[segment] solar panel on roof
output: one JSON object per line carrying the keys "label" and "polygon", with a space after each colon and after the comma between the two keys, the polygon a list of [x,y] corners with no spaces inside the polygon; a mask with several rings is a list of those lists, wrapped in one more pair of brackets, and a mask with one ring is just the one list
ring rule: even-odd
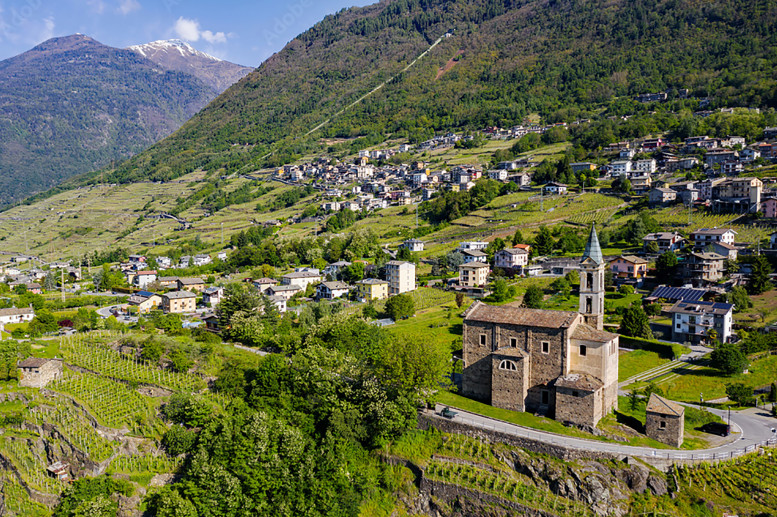
{"label": "solar panel on roof", "polygon": [[651,297],[659,298],[663,298],[671,300],[679,300],[691,302],[701,301],[707,290],[684,288],[679,288],[668,286],[662,286],[655,289],[651,295]]}

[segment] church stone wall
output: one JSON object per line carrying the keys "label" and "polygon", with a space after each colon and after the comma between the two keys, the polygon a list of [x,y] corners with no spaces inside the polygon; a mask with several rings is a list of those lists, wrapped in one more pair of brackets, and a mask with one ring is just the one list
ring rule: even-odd
{"label": "church stone wall", "polygon": [[[519,411],[525,411],[526,385],[528,381],[529,370],[528,363],[524,358],[505,355],[493,354],[492,359],[491,400],[491,405],[501,408]],[[518,367],[516,371],[498,368],[503,361],[510,361]]]}
{"label": "church stone wall", "polygon": [[569,422],[576,425],[595,427],[598,422],[602,417],[602,389],[592,392],[566,387],[556,387],[556,406],[555,419],[561,422]]}

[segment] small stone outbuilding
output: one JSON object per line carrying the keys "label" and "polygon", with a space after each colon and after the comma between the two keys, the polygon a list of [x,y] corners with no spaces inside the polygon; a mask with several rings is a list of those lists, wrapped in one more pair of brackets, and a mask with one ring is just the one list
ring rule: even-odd
{"label": "small stone outbuilding", "polygon": [[649,399],[646,408],[646,433],[648,437],[671,446],[678,447],[682,445],[684,437],[684,407],[678,404],[653,393]]}
{"label": "small stone outbuilding", "polygon": [[18,363],[17,367],[19,371],[19,385],[23,387],[43,388],[50,382],[62,377],[63,373],[63,361],[60,359],[51,359],[30,357]]}

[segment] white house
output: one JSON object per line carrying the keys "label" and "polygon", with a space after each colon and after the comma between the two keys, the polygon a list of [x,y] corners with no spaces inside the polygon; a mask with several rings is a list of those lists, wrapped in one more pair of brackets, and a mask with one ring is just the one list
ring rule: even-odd
{"label": "white house", "polygon": [[733,313],[734,305],[725,303],[697,301],[678,301],[669,311],[672,315],[672,341],[683,343],[688,342],[692,343],[709,342],[713,341],[710,336],[711,330],[717,335],[716,340],[724,343],[729,341],[732,335]]}
{"label": "white house", "polygon": [[506,181],[508,177],[509,172],[505,169],[500,169],[496,170],[490,170],[488,173],[490,179],[495,180],[502,181]]}
{"label": "white house", "polygon": [[211,287],[203,290],[203,300],[204,304],[209,306],[214,307],[222,300],[224,293],[223,287]]}
{"label": "white house", "polygon": [[404,241],[402,246],[412,252],[419,252],[424,250],[424,242],[420,240],[416,239],[408,239]]}
{"label": "white house", "polygon": [[394,295],[415,290],[415,264],[410,262],[398,261],[388,261],[385,266],[386,278],[389,284],[389,294]]}
{"label": "white house", "polygon": [[610,164],[610,168],[612,176],[618,176],[628,174],[632,171],[632,162],[629,160],[618,160],[620,161],[615,161]]}
{"label": "white house", "polygon": [[657,172],[657,164],[655,159],[645,159],[632,162],[632,171],[636,172],[640,174],[651,174]]}
{"label": "white house", "polygon": [[322,279],[319,273],[310,271],[298,271],[281,276],[281,281],[282,285],[295,285],[304,290],[310,284],[315,284],[320,283]]}
{"label": "white house", "polygon": [[518,248],[509,248],[498,251],[495,255],[495,267],[501,269],[522,272],[523,268],[528,265],[529,253],[527,250]]}
{"label": "white house", "polygon": [[733,245],[734,243],[736,233],[733,229],[719,228],[704,228],[696,231],[691,234],[690,239],[693,241],[696,248],[703,248],[707,244],[717,242]]}
{"label": "white house", "polygon": [[172,267],[172,261],[169,257],[165,256],[161,256],[156,258],[156,263],[158,268],[161,269],[168,269]]}
{"label": "white house", "polygon": [[474,241],[467,242],[460,242],[459,249],[460,251],[471,250],[480,250],[484,249],[488,246],[488,242]]}
{"label": "white house", "polygon": [[0,324],[4,325],[18,323],[28,322],[33,320],[35,316],[35,310],[31,307],[29,308],[14,308],[0,309]]}
{"label": "white house", "polygon": [[555,182],[551,182],[543,186],[543,192],[547,195],[558,195],[565,194],[568,189],[567,185]]}
{"label": "white house", "polygon": [[133,284],[137,287],[141,289],[145,289],[149,285],[157,280],[157,271],[153,270],[146,270],[142,271],[138,271],[136,275],[133,280]]}
{"label": "white house", "polygon": [[193,260],[194,266],[203,266],[209,264],[212,260],[210,256],[208,255],[203,254],[199,254],[195,256]]}
{"label": "white house", "polygon": [[479,250],[464,250],[460,252],[463,256],[464,262],[466,264],[473,262],[487,263],[487,255],[483,252]]}
{"label": "white house", "polygon": [[331,282],[324,282],[318,285],[317,288],[316,296],[319,300],[324,299],[330,300],[347,296],[351,288],[349,285],[344,282],[338,281],[333,281]]}

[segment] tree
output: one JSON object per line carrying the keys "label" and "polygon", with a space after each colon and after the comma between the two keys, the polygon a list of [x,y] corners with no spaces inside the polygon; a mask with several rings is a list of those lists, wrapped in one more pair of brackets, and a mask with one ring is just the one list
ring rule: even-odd
{"label": "tree", "polygon": [[534,241],[534,248],[539,255],[551,255],[555,246],[555,241],[549,229],[545,226],[541,226],[537,235]]}
{"label": "tree", "polygon": [[455,296],[455,301],[457,308],[461,308],[464,302],[465,297],[463,293],[459,292],[457,292]]}
{"label": "tree", "polygon": [[385,312],[390,318],[396,321],[408,318],[415,314],[414,300],[409,294],[399,294],[388,299],[385,305]]}
{"label": "tree", "polygon": [[409,248],[403,246],[398,250],[397,255],[397,260],[410,261],[412,261],[412,254]]}
{"label": "tree", "polygon": [[638,300],[624,310],[620,327],[619,333],[626,336],[648,339],[653,339],[653,335],[650,328],[649,319]]}
{"label": "tree", "polygon": [[516,229],[516,230],[512,238],[512,242],[513,246],[523,243],[523,237],[522,233],[520,229]]}
{"label": "tree", "polygon": [[184,351],[180,349],[177,349],[170,353],[169,356],[173,369],[177,372],[187,372],[191,367],[193,363],[192,362]]}
{"label": "tree", "polygon": [[562,277],[555,280],[551,283],[550,288],[560,293],[566,298],[570,297],[571,291],[571,286],[569,281],[564,277]]}
{"label": "tree", "polygon": [[527,308],[531,308],[538,309],[542,307],[544,295],[542,290],[539,287],[532,285],[526,291],[524,295],[522,306]]}
{"label": "tree", "polygon": [[753,260],[751,264],[752,270],[749,281],[747,285],[747,291],[752,295],[760,294],[771,289],[772,285],[769,276],[772,270],[771,265],[765,255],[758,255]]}
{"label": "tree", "polygon": [[661,279],[670,279],[674,277],[676,268],[678,264],[677,256],[671,251],[666,251],[657,258],[656,265],[657,277]]}
{"label": "tree", "polygon": [[768,400],[773,403],[777,402],[777,384],[773,383],[772,383],[770,387],[770,391]]}
{"label": "tree", "polygon": [[753,304],[746,289],[741,286],[734,286],[728,294],[727,292],[726,298],[727,302],[734,305],[734,312],[739,312],[751,308]]}
{"label": "tree", "polygon": [[355,262],[345,268],[342,274],[343,280],[349,283],[353,283],[361,280],[364,278],[365,270],[365,264],[362,262]]}
{"label": "tree", "polygon": [[646,246],[646,252],[648,253],[655,254],[659,253],[659,247],[656,241],[650,241]]}
{"label": "tree", "polygon": [[731,375],[740,373],[744,370],[748,363],[746,355],[740,349],[737,345],[729,343],[725,343],[716,347],[711,354],[711,363],[713,367],[720,370],[727,375]]}
{"label": "tree", "polygon": [[514,285],[509,285],[505,279],[499,277],[494,283],[492,297],[494,301],[500,303],[508,300],[514,297],[517,293],[517,289]]}
{"label": "tree", "polygon": [[735,402],[740,406],[744,406],[752,404],[753,398],[753,389],[745,384],[740,382],[726,384],[726,394],[730,400]]}
{"label": "tree", "polygon": [[254,289],[250,288],[244,283],[233,283],[227,285],[224,290],[224,297],[218,305],[216,309],[220,325],[224,328],[229,327],[232,316],[237,312],[252,312],[257,310],[262,304],[261,295]]}
{"label": "tree", "polygon": [[141,354],[141,358],[145,361],[155,364],[157,364],[161,357],[164,352],[164,350],[161,344],[152,338],[149,338],[144,344]]}

